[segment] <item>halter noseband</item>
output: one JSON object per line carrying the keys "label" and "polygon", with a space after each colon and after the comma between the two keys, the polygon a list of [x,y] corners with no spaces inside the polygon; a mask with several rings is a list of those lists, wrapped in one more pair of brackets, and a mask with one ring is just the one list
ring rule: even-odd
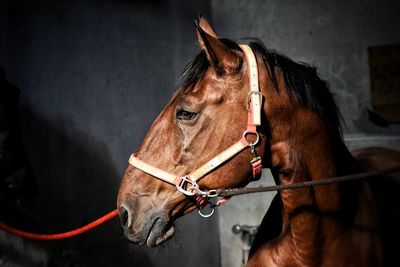
{"label": "halter noseband", "polygon": [[[249,73],[250,89],[247,98],[246,103],[248,111],[248,117],[247,128],[244,132],[240,140],[189,174],[183,176],[179,176],[165,171],[144,162],[137,158],[136,153],[131,155],[129,159],[129,163],[136,168],[156,178],[175,186],[179,191],[188,196],[195,196],[199,208],[204,207],[207,203],[208,198],[217,196],[216,190],[202,191],[196,182],[247,148],[251,148],[253,158],[250,162],[252,166],[254,180],[260,178],[262,170],[262,166],[261,157],[257,156],[254,148],[258,143],[260,137],[256,127],[261,125],[261,114],[262,96],[259,89],[258,76],[258,69],[256,59],[254,53],[248,45],[239,45],[246,57],[249,68]],[[250,134],[256,137],[255,142],[250,142],[247,138]],[[210,214],[206,215],[202,214],[199,209],[200,216],[207,217],[211,216],[214,210]],[[216,205],[223,203],[219,201]]]}

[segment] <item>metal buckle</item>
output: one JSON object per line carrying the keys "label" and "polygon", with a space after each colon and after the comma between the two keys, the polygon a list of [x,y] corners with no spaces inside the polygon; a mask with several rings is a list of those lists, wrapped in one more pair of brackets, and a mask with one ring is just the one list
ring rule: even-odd
{"label": "metal buckle", "polygon": [[[201,191],[198,186],[198,184],[194,181],[190,179],[186,176],[182,176],[182,181],[178,184],[180,185],[176,185],[176,188],[182,193],[188,196],[193,196],[200,191]],[[187,184],[191,184],[190,185],[186,190],[185,188]]]}
{"label": "metal buckle", "polygon": [[[213,198],[218,196],[218,192],[214,189],[205,191],[201,190],[198,185],[197,182],[190,179],[186,176],[182,176],[181,178],[182,180],[176,187],[180,192],[188,196],[200,195],[204,197]],[[186,184],[190,184],[190,185],[186,190],[185,188]]]}
{"label": "metal buckle", "polygon": [[253,158],[250,162],[252,164],[253,164],[260,160],[262,158],[259,156],[257,156]]}
{"label": "metal buckle", "polygon": [[250,107],[251,97],[253,94],[258,95],[260,99],[260,106],[261,108],[262,99],[263,97],[260,91],[250,91],[247,96],[246,107],[248,112],[250,111]]}

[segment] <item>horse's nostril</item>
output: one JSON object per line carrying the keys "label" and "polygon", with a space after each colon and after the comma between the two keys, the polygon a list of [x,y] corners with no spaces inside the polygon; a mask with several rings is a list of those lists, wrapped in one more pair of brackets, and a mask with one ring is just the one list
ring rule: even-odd
{"label": "horse's nostril", "polygon": [[123,227],[126,226],[127,222],[129,217],[128,212],[124,207],[121,207],[119,210],[119,215],[120,221]]}

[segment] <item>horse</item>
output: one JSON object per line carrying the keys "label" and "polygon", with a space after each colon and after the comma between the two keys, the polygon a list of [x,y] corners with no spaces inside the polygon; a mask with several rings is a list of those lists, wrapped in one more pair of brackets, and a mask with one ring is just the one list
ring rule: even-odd
{"label": "horse", "polygon": [[[117,202],[121,222],[126,238],[135,244],[157,246],[171,238],[175,231],[174,220],[206,205],[209,197],[215,197],[215,189],[243,187],[253,180],[259,178],[260,167],[270,168],[276,184],[287,184],[335,176],[359,173],[365,170],[347,149],[342,139],[341,116],[326,82],[319,77],[315,68],[295,62],[277,52],[268,50],[259,39],[250,39],[249,45],[241,45],[231,40],[219,37],[205,18],[201,17],[196,21],[198,41],[202,50],[185,69],[180,86],[164,109],[155,120],[139,148],[129,159],[129,164],[121,181]],[[345,183],[281,191],[275,197],[262,222],[251,249],[247,266],[382,266],[391,264],[384,258],[385,254],[378,216],[378,206],[367,182],[354,181]]]}

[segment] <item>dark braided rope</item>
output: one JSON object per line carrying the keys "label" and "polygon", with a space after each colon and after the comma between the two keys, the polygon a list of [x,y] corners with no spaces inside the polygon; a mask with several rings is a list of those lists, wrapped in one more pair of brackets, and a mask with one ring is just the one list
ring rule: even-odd
{"label": "dark braided rope", "polygon": [[307,187],[327,185],[329,184],[336,183],[366,179],[386,174],[398,172],[400,171],[400,166],[395,166],[397,167],[393,167],[380,170],[361,173],[349,175],[315,180],[289,184],[252,188],[240,188],[222,189],[218,189],[217,192],[218,196],[223,197],[227,197],[255,193],[275,191],[279,191],[293,189],[298,189]]}

